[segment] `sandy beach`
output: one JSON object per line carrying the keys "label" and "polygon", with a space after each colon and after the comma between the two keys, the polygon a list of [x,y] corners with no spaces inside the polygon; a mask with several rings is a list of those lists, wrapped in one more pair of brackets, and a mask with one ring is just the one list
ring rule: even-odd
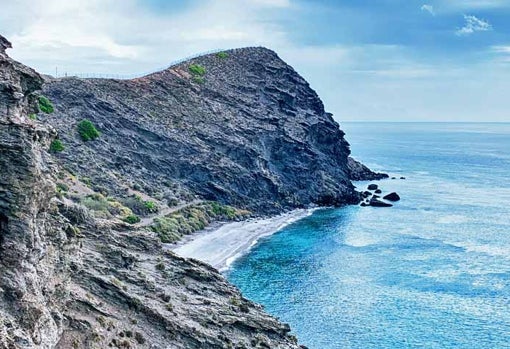
{"label": "sandy beach", "polygon": [[260,238],[271,235],[286,226],[294,222],[311,214],[314,209],[299,209],[270,218],[250,219],[246,221],[229,223],[222,225],[218,227],[194,234],[176,246],[172,246],[171,250],[181,256],[194,258],[212,265],[220,271],[226,270],[234,260],[238,258],[248,251]]}

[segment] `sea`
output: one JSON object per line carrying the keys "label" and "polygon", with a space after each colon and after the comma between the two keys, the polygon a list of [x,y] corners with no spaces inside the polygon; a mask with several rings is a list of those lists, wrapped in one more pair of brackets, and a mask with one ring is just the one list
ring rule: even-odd
{"label": "sea", "polygon": [[[352,206],[317,210],[311,215],[261,240],[246,254],[234,262],[225,276],[242,291],[247,298],[262,304],[269,313],[289,324],[300,343],[312,349],[425,348],[462,348],[477,349],[510,348],[510,123],[341,123],[354,157],[376,170],[383,171],[397,178],[376,182],[385,193],[396,192],[403,198],[390,208]],[[354,182],[363,191],[370,182]]]}

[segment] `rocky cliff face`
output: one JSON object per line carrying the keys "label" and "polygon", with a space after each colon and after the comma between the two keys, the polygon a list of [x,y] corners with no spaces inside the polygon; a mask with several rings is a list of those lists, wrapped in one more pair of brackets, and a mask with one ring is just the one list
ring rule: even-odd
{"label": "rocky cliff face", "polygon": [[[264,48],[244,48],[203,56],[142,78],[130,80],[90,79],[68,78],[48,81],[43,91],[55,105],[56,112],[44,119],[57,129],[67,148],[58,157],[59,162],[76,174],[90,178],[93,183],[114,195],[119,195],[133,186],[141,187],[145,193],[160,195],[166,191],[169,180],[187,192],[205,199],[218,201],[259,213],[269,213],[312,204],[325,205],[339,205],[359,202],[359,196],[350,181],[351,171],[348,167],[349,146],[339,126],[325,110],[321,101],[305,80],[273,52]],[[97,141],[84,143],[77,135],[76,124],[85,117],[96,124],[102,135]],[[355,178],[360,179],[365,173]]]}
{"label": "rocky cliff face", "polygon": [[4,51],[10,44],[0,36],[0,112],[0,318],[0,347],[5,348],[28,347],[36,346],[45,348],[54,347],[62,331],[62,309],[66,300],[65,287],[68,272],[67,267],[72,248],[65,233],[65,221],[59,215],[52,212],[54,208],[50,201],[55,192],[52,179],[55,169],[49,155],[45,150],[57,132],[42,125],[32,123],[27,117],[30,112],[34,111],[34,92],[41,88],[42,79],[36,72],[8,58]]}
{"label": "rocky cliff face", "polygon": [[[261,48],[240,49],[198,58],[149,76],[128,81],[72,78],[43,80],[35,71],[10,59],[4,52],[11,44],[0,35],[0,348],[299,348],[288,326],[266,314],[261,307],[247,300],[214,269],[197,261],[183,259],[165,250],[154,229],[147,229],[153,220],[162,219],[158,226],[168,236],[175,236],[174,228],[198,229],[213,216],[234,218],[246,213],[218,205],[218,201],[260,214],[313,204],[336,205],[360,201],[349,179],[375,178],[370,170],[348,159],[349,147],[338,126],[324,109],[320,99],[302,78],[271,51]],[[88,118],[102,134],[94,141],[84,141],[78,134],[77,123]],[[142,212],[142,221],[135,224],[117,218],[132,214],[128,204]],[[41,94],[46,95],[54,104],[55,113],[43,114],[39,109],[51,112]]]}
{"label": "rocky cliff face", "polygon": [[86,208],[59,194],[55,184],[63,171],[47,151],[56,136],[54,129],[30,115],[38,109],[35,101],[43,80],[36,72],[10,59],[5,53],[10,44],[0,35],[0,348],[240,348],[297,348],[296,339],[289,335],[289,327],[266,314],[261,307],[247,300],[214,269],[197,261],[183,259],[165,250],[153,233],[119,221],[95,218]]}

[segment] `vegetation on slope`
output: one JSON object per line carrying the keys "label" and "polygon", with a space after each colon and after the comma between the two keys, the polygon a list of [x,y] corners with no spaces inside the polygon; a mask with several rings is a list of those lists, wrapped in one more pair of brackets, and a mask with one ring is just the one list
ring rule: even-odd
{"label": "vegetation on slope", "polygon": [[78,132],[80,135],[83,141],[87,141],[96,139],[100,136],[100,132],[98,131],[94,125],[90,120],[84,119],[78,125]]}
{"label": "vegetation on slope", "polygon": [[151,226],[151,230],[157,233],[162,242],[167,243],[177,242],[181,237],[203,229],[211,223],[215,221],[228,220],[235,220],[245,218],[251,213],[249,211],[241,210],[235,208],[231,206],[209,201],[189,206],[160,218],[156,218]]}

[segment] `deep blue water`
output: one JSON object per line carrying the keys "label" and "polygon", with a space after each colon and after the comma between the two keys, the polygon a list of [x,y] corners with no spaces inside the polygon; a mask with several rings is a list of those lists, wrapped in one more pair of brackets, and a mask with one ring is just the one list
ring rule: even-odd
{"label": "deep blue water", "polygon": [[[312,349],[353,348],[510,348],[510,124],[345,123],[340,126],[346,131],[354,156],[374,168],[398,176],[405,176],[407,180],[385,180],[378,183],[386,191],[397,191],[403,199],[392,208],[352,207],[321,210],[260,241],[248,254],[236,261],[227,273],[228,279],[240,288],[248,298],[263,304],[270,313],[289,323],[301,342]],[[362,190],[367,183],[358,182]]]}

